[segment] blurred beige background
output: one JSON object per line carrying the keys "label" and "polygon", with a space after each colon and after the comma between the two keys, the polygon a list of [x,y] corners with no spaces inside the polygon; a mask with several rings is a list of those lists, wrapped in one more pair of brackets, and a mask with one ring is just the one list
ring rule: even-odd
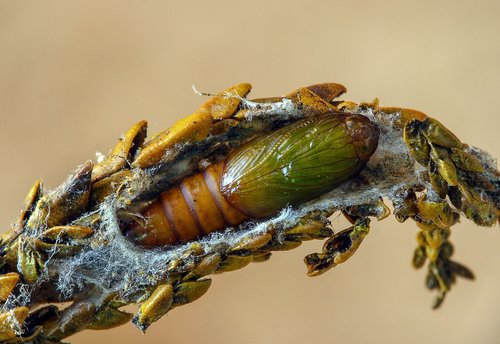
{"label": "blurred beige background", "polygon": [[[379,96],[382,104],[417,108],[438,118],[461,138],[500,157],[498,141],[500,74],[500,2],[494,1],[342,1],[211,1],[192,3],[178,1],[134,0],[126,1],[0,1],[0,153],[2,157],[0,185],[0,223],[6,229],[18,212],[24,196],[36,178],[43,177],[46,186],[56,187],[74,167],[95,155],[96,150],[106,153],[129,126],[140,119],[150,120],[150,134],[167,127],[205,101],[194,94],[190,86],[213,93],[236,82],[252,82],[255,97],[282,95],[302,85],[331,81],[343,83],[350,89],[346,98],[363,102]],[[477,282],[459,281],[439,312],[430,310],[433,295],[423,288],[424,271],[414,272],[410,264],[417,229],[412,223],[398,224],[393,219],[373,224],[373,231],[353,260],[314,280],[306,277],[301,257],[322,247],[320,242],[311,242],[294,251],[276,254],[268,263],[252,265],[240,271],[216,276],[209,292],[197,302],[174,310],[143,335],[131,324],[105,332],[86,331],[71,338],[72,343],[287,343],[500,343],[500,228],[475,228],[469,220],[454,228],[455,258],[474,268]]]}

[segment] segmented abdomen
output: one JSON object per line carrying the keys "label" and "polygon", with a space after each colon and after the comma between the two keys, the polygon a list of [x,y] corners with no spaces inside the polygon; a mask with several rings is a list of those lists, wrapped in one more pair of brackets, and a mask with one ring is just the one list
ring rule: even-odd
{"label": "segmented abdomen", "polygon": [[139,221],[133,224],[126,230],[125,235],[138,244],[145,247],[154,247],[189,241],[212,232],[222,230],[229,226],[236,226],[249,218],[231,205],[220,192],[220,182],[223,169],[223,162],[210,166],[202,172],[186,178],[177,186],[162,193],[158,199],[146,208],[143,214],[145,221]]}

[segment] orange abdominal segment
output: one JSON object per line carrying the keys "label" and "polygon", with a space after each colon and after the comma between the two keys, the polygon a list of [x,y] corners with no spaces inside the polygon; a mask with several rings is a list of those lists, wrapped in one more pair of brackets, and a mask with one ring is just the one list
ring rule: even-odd
{"label": "orange abdominal segment", "polygon": [[245,221],[248,217],[232,206],[228,202],[220,192],[220,182],[223,169],[223,162],[210,166],[204,171],[184,179],[179,186],[170,189],[162,193],[159,198],[146,208],[143,214],[144,220],[135,222],[125,231],[125,235],[138,245],[145,247],[156,247],[194,240],[198,237],[207,235],[212,232],[222,230],[229,226],[235,226]]}
{"label": "orange abdominal segment", "polygon": [[230,226],[234,226],[238,225],[249,218],[243,213],[229,203],[220,191],[221,179],[223,171],[223,163],[219,163],[214,165],[209,166],[204,172],[205,179],[208,186],[217,206],[223,217],[225,222]]}
{"label": "orange abdominal segment", "polygon": [[187,178],[181,183],[180,187],[186,200],[189,205],[192,214],[204,234],[208,234],[226,227],[224,220],[216,205],[205,180],[203,172]]}
{"label": "orange abdominal segment", "polygon": [[179,187],[175,187],[159,195],[160,197],[159,202],[161,202],[162,207],[172,224],[179,241],[188,241],[194,239],[200,235],[200,230],[188,204],[185,199],[183,194]]}
{"label": "orange abdominal segment", "polygon": [[149,206],[144,212],[143,215],[147,219],[147,223],[144,227],[137,222],[131,225],[130,230],[125,233],[130,239],[144,247],[155,247],[159,241],[166,244],[171,244],[177,242],[177,237],[168,218],[163,210],[160,202],[156,201]]}

